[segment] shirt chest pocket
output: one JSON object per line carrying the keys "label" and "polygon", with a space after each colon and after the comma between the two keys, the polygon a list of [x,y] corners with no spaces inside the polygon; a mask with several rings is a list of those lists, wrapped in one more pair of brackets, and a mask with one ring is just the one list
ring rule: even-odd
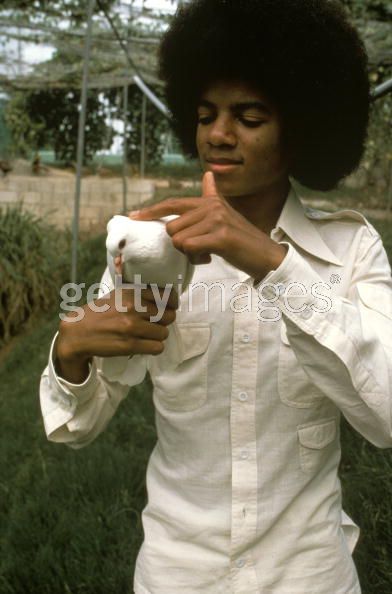
{"label": "shirt chest pocket", "polygon": [[335,448],[337,457],[340,453],[336,447],[336,441],[338,436],[337,425],[337,420],[332,418],[316,423],[302,425],[298,427],[299,454],[300,466],[303,472],[307,473],[311,473],[324,464],[332,452]]}
{"label": "shirt chest pocket", "polygon": [[174,369],[168,371],[161,367],[152,376],[154,387],[154,400],[156,407],[179,412],[193,411],[199,408],[207,401],[207,377],[208,347],[210,340],[210,326],[208,322],[177,323],[178,330],[181,338],[183,353],[182,362]]}
{"label": "shirt chest pocket", "polygon": [[300,364],[297,359],[287,337],[286,326],[282,320],[281,325],[279,348],[278,367],[277,373],[278,391],[280,399],[285,405],[298,408],[308,408],[314,406],[325,397],[319,388],[312,383]]}

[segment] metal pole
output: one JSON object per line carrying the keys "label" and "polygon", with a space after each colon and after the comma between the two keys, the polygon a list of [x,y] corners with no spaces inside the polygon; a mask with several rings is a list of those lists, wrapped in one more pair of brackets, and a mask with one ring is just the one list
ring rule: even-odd
{"label": "metal pole", "polygon": [[[123,90],[123,109],[124,127],[123,150],[123,172],[122,176],[123,180],[123,214],[126,215],[128,208],[127,199],[128,191],[127,168],[127,130],[128,118],[129,88],[129,84],[128,80],[131,76],[127,68],[126,75],[127,80]],[[127,36],[127,51],[130,52],[130,40],[132,20],[132,2],[129,6],[129,12]]]}
{"label": "metal pole", "polygon": [[169,110],[166,106],[152,91],[144,82],[138,75],[134,75],[133,80],[138,87],[148,98],[158,109],[164,115],[168,118],[170,118],[170,114]]}
{"label": "metal pole", "polygon": [[142,102],[142,106],[141,129],[141,149],[140,172],[140,178],[144,178],[145,174],[146,152],[146,113],[147,101],[146,96],[143,92]]}
{"label": "metal pole", "polygon": [[[22,45],[20,37],[18,37],[17,46],[17,73],[20,77],[22,74]],[[18,35],[21,35],[21,29],[18,25]]]}
{"label": "metal pole", "polygon": [[87,22],[87,28],[85,40],[84,53],[83,76],[81,94],[81,104],[80,108],[78,132],[77,155],[76,186],[75,191],[74,210],[73,225],[72,232],[73,234],[72,251],[71,282],[76,284],[77,278],[77,258],[79,227],[79,221],[81,186],[81,180],[83,160],[87,98],[89,66],[91,47],[92,19],[96,0],[90,0],[88,5]]}
{"label": "metal pole", "polygon": [[376,100],[384,96],[388,93],[392,91],[392,79],[389,79],[375,88],[371,93],[371,97],[372,101]]}
{"label": "metal pole", "polygon": [[128,190],[127,177],[127,137],[128,105],[128,84],[125,84],[123,91],[123,116],[124,120],[123,139],[123,202],[123,215],[127,212],[128,208],[127,203],[127,194]]}

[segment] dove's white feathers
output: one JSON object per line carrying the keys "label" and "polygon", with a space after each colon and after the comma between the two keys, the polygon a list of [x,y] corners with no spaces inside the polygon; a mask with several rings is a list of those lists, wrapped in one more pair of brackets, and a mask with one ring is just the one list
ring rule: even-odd
{"label": "dove's white feathers", "polygon": [[136,275],[141,275],[142,282],[146,284],[155,283],[162,288],[167,284],[183,284],[183,290],[189,284],[193,271],[193,267],[186,256],[174,247],[171,239],[166,230],[165,223],[177,217],[175,216],[165,217],[159,220],[149,221],[136,221],[124,216],[116,215],[109,221],[107,228],[108,234],[106,243],[109,269],[114,279],[114,258],[121,254],[123,281],[128,282],[134,282]]}

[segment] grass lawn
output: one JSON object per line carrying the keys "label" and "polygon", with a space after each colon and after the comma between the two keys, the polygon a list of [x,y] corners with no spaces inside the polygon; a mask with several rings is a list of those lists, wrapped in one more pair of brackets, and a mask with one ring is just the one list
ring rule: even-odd
{"label": "grass lawn", "polygon": [[[77,451],[47,442],[45,437],[38,402],[38,386],[41,373],[46,363],[50,342],[58,323],[57,315],[44,318],[16,342],[10,353],[0,364],[1,463],[0,486],[0,594],[131,594],[135,559],[142,540],[141,512],[146,501],[145,470],[148,458],[156,439],[150,385],[148,381],[132,390],[105,432],[88,447]],[[392,590],[392,565],[390,561],[392,534],[391,496],[392,488],[392,450],[377,450],[344,423],[343,428],[343,456],[341,469],[345,509],[363,529],[355,556],[364,594],[390,594]],[[89,274],[89,283],[98,278],[104,264],[105,255],[102,242],[96,240],[94,265]],[[390,225],[376,221],[375,225],[383,235],[386,246],[392,256],[392,230]]]}

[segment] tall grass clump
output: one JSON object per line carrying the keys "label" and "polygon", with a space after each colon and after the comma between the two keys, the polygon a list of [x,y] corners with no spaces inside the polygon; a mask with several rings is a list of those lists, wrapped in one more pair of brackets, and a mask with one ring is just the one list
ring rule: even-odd
{"label": "tall grass clump", "polygon": [[70,240],[69,233],[61,232],[29,212],[25,212],[19,207],[0,210],[0,346],[4,345],[15,335],[21,332],[28,320],[36,314],[49,311],[57,301],[58,288],[67,278],[69,263]]}

